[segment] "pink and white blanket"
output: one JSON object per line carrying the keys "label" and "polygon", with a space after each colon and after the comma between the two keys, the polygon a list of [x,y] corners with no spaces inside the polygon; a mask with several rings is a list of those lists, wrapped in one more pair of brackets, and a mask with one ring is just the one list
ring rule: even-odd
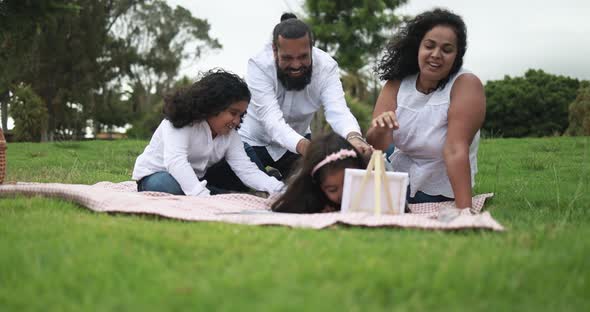
{"label": "pink and white blanket", "polygon": [[441,221],[437,218],[443,207],[450,203],[409,204],[411,212],[401,215],[376,215],[364,213],[347,213],[297,214],[275,213],[269,210],[271,200],[246,194],[233,194],[202,197],[177,196],[154,192],[137,193],[135,181],[118,183],[102,182],[92,185],[49,183],[21,183],[0,185],[0,197],[18,195],[56,197],[77,203],[95,212],[103,212],[156,215],[167,218],[189,221],[209,221],[256,225],[280,225],[294,227],[320,229],[339,224],[353,226],[411,228],[434,230],[484,229],[503,232],[504,228],[486,211],[481,211],[486,199],[493,196],[493,193],[474,196],[472,209],[478,213],[473,214],[466,210],[451,220]]}

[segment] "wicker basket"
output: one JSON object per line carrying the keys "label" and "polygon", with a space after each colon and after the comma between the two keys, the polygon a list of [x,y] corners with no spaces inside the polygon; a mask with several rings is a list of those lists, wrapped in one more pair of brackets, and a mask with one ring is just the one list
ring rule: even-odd
{"label": "wicker basket", "polygon": [[0,183],[1,185],[4,181],[6,170],[6,152],[7,146],[5,138],[3,132],[2,128],[0,128]]}

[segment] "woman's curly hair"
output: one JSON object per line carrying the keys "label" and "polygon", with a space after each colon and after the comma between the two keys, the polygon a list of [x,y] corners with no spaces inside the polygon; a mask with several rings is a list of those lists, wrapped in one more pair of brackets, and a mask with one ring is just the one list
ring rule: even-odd
{"label": "woman's curly hair", "polygon": [[457,47],[458,49],[456,58],[449,74],[446,78],[440,81],[437,87],[443,89],[451,76],[459,71],[463,64],[463,57],[466,51],[467,45],[466,39],[467,35],[466,26],[461,17],[447,10],[437,8],[433,10],[422,13],[408,22],[397,32],[389,43],[386,48],[385,54],[376,67],[376,72],[381,80],[400,80],[408,76],[419,72],[418,57],[419,46],[426,33],[435,27],[440,25],[449,26],[453,29],[457,37]]}
{"label": "woman's curly hair", "polygon": [[209,117],[214,116],[220,113],[236,102],[241,101],[249,102],[251,98],[251,94],[244,80],[232,73],[219,69],[213,69],[203,74],[199,80],[188,87],[181,88],[176,90],[172,93],[165,96],[163,112],[166,118],[177,128],[181,128],[194,122],[199,122],[205,120]]}

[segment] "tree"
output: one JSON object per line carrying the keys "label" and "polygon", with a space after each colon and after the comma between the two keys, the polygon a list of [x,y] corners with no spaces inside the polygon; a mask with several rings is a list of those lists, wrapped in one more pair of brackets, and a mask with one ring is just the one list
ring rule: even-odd
{"label": "tree", "polygon": [[[206,48],[218,48],[221,44],[208,36],[209,26],[206,20],[195,18],[183,7],[170,8],[163,0],[58,0],[20,1],[6,0],[0,2],[0,15],[8,18],[2,21],[2,26],[10,26],[0,30],[0,42],[3,60],[0,69],[6,69],[6,75],[0,75],[0,101],[6,97],[9,86],[24,82],[30,85],[42,99],[47,108],[48,116],[46,139],[52,140],[55,135],[67,138],[78,138],[86,126],[86,119],[93,119],[96,127],[119,125],[130,121],[120,118],[132,116],[127,111],[141,111],[141,105],[149,106],[157,101],[149,100],[153,93],[168,89],[177,74],[181,62],[185,59],[196,60]],[[136,97],[127,95],[127,89],[120,86],[132,86],[130,94],[139,93]],[[131,98],[147,100],[136,103],[127,100]],[[189,53],[186,47],[194,43],[194,50]]]}
{"label": "tree", "polygon": [[[392,35],[394,30],[401,22],[400,18],[393,13],[395,9],[406,2],[406,0],[306,0],[304,4],[304,10],[307,16],[306,22],[310,25],[315,36],[316,46],[329,53],[338,61],[340,67],[343,71],[343,86],[346,92],[354,102],[358,112],[369,110],[376,100],[378,81],[371,72],[373,67],[386,43]],[[326,129],[325,120],[322,116],[322,112],[317,112],[312,123],[312,128],[317,130]],[[369,92],[369,84],[372,84],[373,92]],[[361,108],[361,106],[368,106],[368,108]]]}
{"label": "tree", "polygon": [[392,33],[394,28],[400,24],[401,20],[395,15],[394,10],[407,1],[405,0],[305,0],[305,10],[308,16],[307,21],[312,27],[317,45],[324,50],[330,53],[338,60],[340,67],[348,72],[356,73],[375,58],[382,49]]}
{"label": "tree", "polygon": [[101,59],[110,28],[115,20],[139,0],[97,0],[93,1],[77,0],[40,0],[38,1],[7,1],[6,11],[9,27],[4,33],[3,42],[7,43],[6,62],[8,70],[11,74],[8,82],[1,85],[16,85],[21,82],[28,83],[42,99],[48,111],[47,132],[43,135],[44,139],[52,139],[55,134],[81,133],[86,123],[78,121],[90,90],[97,88],[105,77],[101,73]]}
{"label": "tree", "polygon": [[575,98],[579,83],[577,79],[549,74],[541,70],[535,70],[529,69],[523,77],[512,77],[507,76],[502,80],[487,82],[485,88],[487,103],[486,119],[483,127],[486,132],[494,135],[498,134],[507,137],[546,136],[561,134],[568,128],[568,106]]}
{"label": "tree", "polygon": [[13,115],[15,125],[14,130],[14,139],[18,141],[40,141],[42,134],[46,131],[47,121],[47,111],[40,97],[34,92],[30,86],[20,84],[14,90],[14,94],[11,98],[12,115]]}
{"label": "tree", "polygon": [[132,86],[134,94],[133,112],[138,113],[149,110],[151,106],[157,102],[153,95],[167,92],[173,84],[183,60],[196,60],[207,50],[221,48],[221,44],[215,39],[209,36],[210,26],[206,20],[197,18],[191,15],[190,11],[180,6],[173,9],[162,0],[155,0],[142,3],[128,12],[116,26],[118,37],[125,42],[125,46],[133,48],[134,62],[129,62],[124,69],[124,80]]}
{"label": "tree", "polygon": [[590,82],[585,81],[578,91],[576,99],[569,106],[569,125],[566,134],[575,136],[582,135],[586,136],[590,136]]}
{"label": "tree", "polygon": [[2,128],[7,129],[8,107],[8,101],[10,101],[10,87],[17,88],[18,82],[25,80],[27,76],[31,76],[34,68],[38,61],[38,55],[36,39],[43,25],[64,11],[74,10],[74,7],[65,5],[63,1],[40,0],[36,1],[6,0],[0,2],[0,73],[0,109],[2,116]]}

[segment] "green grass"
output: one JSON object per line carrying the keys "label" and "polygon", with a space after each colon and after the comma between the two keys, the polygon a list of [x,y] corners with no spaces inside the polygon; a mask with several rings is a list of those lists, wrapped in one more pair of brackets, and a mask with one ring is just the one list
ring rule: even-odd
{"label": "green grass", "polygon": [[[590,206],[590,138],[496,139],[481,141],[476,193],[495,192],[497,196],[485,206],[507,230],[504,234],[485,231],[435,232],[409,230],[338,227],[320,231],[277,227],[259,227],[212,223],[190,223],[148,217],[98,214],[64,201],[39,198],[4,198],[0,200],[0,311],[171,310],[292,310],[340,310],[355,311],[390,310],[513,311],[582,311],[590,309]],[[135,158],[146,144],[142,141],[98,141],[48,144],[9,144],[7,180],[44,182],[93,183],[104,180],[121,181],[129,179]]]}

